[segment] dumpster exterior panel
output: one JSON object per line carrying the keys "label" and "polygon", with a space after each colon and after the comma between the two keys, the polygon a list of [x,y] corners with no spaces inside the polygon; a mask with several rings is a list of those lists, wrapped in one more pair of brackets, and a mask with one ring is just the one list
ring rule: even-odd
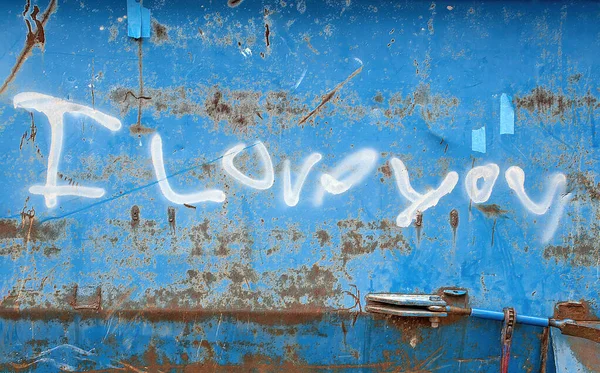
{"label": "dumpster exterior panel", "polygon": [[[466,289],[470,306],[494,310],[515,306],[518,313],[551,318],[559,301],[581,301],[592,320],[597,314],[600,218],[598,63],[600,5],[594,2],[550,2],[222,1],[203,2],[111,1],[96,3],[52,0],[40,3],[2,1],[0,53],[0,144],[3,192],[0,196],[1,350],[0,362],[6,370],[254,371],[306,371],[497,372],[500,362],[500,322],[449,318],[433,329],[427,320],[365,315],[364,296],[369,292],[434,293],[448,287]],[[510,369],[527,372],[539,371],[541,328],[517,326]],[[581,345],[577,357],[590,372],[595,370],[594,357]],[[135,38],[127,35],[149,29],[150,37]]]}

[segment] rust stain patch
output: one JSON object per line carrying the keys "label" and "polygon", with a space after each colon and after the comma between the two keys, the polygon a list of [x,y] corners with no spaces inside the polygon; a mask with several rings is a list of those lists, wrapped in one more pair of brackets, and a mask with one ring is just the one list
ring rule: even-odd
{"label": "rust stain patch", "polygon": [[555,93],[548,88],[541,86],[535,88],[528,94],[521,96],[515,96],[513,101],[517,110],[521,111],[525,110],[532,115],[536,115],[545,122],[558,121],[564,121],[570,118],[573,114],[573,110],[585,107],[595,111],[600,105],[596,97],[592,96],[590,92],[583,96],[568,96],[560,92]]}
{"label": "rust stain patch", "polygon": [[381,178],[380,179],[381,182],[385,182],[385,179],[388,179],[392,177],[392,170],[390,166],[388,161],[386,161],[383,165],[378,168],[379,173],[381,173],[383,177]]}
{"label": "rust stain patch", "polygon": [[175,233],[176,229],[176,211],[174,207],[169,206],[167,211],[169,227],[170,227],[172,233]]}
{"label": "rust stain patch", "polygon": [[337,225],[341,234],[341,250],[343,254],[352,256],[370,253],[377,249],[386,250],[398,250],[403,253],[409,253],[411,249],[410,246],[403,236],[401,228],[399,228],[389,220],[385,219],[381,221],[365,223],[358,219],[346,219],[338,222]]}
{"label": "rust stain patch", "polygon": [[[35,5],[31,13],[31,17],[36,27],[34,32],[32,29],[31,22],[27,19],[25,19],[27,30],[25,45],[12,68],[10,73],[0,88],[0,95],[5,92],[9,84],[13,81],[23,64],[31,54],[34,47],[37,46],[43,49],[45,42],[45,32],[44,28],[49,20],[50,16],[57,8],[57,0],[50,0],[49,4],[39,20],[37,18],[40,11],[39,7]],[[28,1],[23,12],[23,17],[26,17],[27,11],[29,11],[30,5],[29,1]]]}
{"label": "rust stain patch", "polygon": [[168,30],[167,26],[163,25],[153,18],[151,22],[152,31],[152,35],[150,39],[151,42],[156,45],[161,45],[167,43],[169,40]]}
{"label": "rust stain patch", "polygon": [[486,217],[491,218],[496,218],[500,216],[505,215],[508,211],[501,209],[499,205],[495,204],[484,205],[482,204],[477,204],[474,206],[486,216]]}
{"label": "rust stain patch", "polygon": [[316,237],[318,241],[320,246],[323,247],[330,244],[330,237],[329,233],[325,230],[318,230],[317,232],[316,230],[315,237]]}
{"label": "rust stain patch", "polygon": [[56,241],[65,230],[65,223],[53,224],[48,222],[41,224],[33,218],[32,214],[28,212],[25,212],[21,221],[14,219],[0,219],[0,240],[19,239],[25,239],[29,238],[30,241]]}
{"label": "rust stain patch", "polygon": [[396,94],[390,97],[388,101],[389,108],[384,111],[387,118],[397,118],[402,119],[413,115],[418,108],[420,115],[427,124],[430,125],[436,122],[440,119],[452,116],[455,110],[460,105],[460,100],[455,97],[449,97],[438,94],[432,94],[430,85],[421,83],[416,88],[414,92],[404,97],[400,94]]}
{"label": "rust stain patch", "polygon": [[597,235],[591,236],[590,233],[586,232],[576,237],[571,237],[569,240],[572,244],[559,246],[551,245],[545,247],[543,254],[544,259],[549,260],[554,259],[555,263],[564,262],[568,262],[570,266],[577,266],[590,267],[598,265],[598,259],[600,256],[600,247],[598,244],[599,240]]}
{"label": "rust stain patch", "polygon": [[570,181],[570,187],[573,189],[581,189],[586,194],[584,195],[577,194],[574,198],[574,200],[580,199],[584,200],[596,201],[600,201],[600,183],[595,183],[593,173],[587,173],[577,172],[569,175],[567,179]]}

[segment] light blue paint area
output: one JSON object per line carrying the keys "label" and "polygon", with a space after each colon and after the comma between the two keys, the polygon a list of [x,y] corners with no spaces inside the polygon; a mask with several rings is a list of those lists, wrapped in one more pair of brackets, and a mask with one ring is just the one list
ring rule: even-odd
{"label": "light blue paint area", "polygon": [[502,93],[500,101],[500,134],[514,134],[514,109],[510,100],[510,97],[504,93]]}
{"label": "light blue paint area", "polygon": [[128,30],[128,36],[138,39],[143,37],[144,38],[150,37],[150,10],[143,7],[141,2],[134,0],[127,0],[127,8]]}
{"label": "light blue paint area", "polygon": [[486,153],[486,132],[485,127],[481,127],[480,129],[472,130],[472,150],[477,152]]}

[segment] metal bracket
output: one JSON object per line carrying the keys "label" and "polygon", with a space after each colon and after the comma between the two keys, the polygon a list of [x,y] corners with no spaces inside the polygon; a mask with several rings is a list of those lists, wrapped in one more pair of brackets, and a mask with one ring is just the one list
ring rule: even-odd
{"label": "metal bracket", "polygon": [[514,328],[516,321],[516,312],[514,308],[504,308],[504,319],[501,337],[502,348],[501,365],[501,373],[507,373],[510,359],[510,353]]}

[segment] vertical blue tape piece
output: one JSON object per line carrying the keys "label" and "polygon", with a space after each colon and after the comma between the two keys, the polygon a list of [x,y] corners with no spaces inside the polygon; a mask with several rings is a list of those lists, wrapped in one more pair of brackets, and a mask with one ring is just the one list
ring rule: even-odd
{"label": "vertical blue tape piece", "polygon": [[135,0],[127,0],[127,9],[128,31],[128,36],[134,38],[138,39],[144,37],[150,37],[150,10],[142,6],[142,3]]}
{"label": "vertical blue tape piece", "polygon": [[500,109],[500,134],[514,134],[514,109],[510,100],[509,95],[508,97],[504,92],[501,96]]}
{"label": "vertical blue tape piece", "polygon": [[150,11],[148,8],[140,7],[141,9],[141,37],[144,38],[149,38],[150,36]]}
{"label": "vertical blue tape piece", "polygon": [[128,31],[128,37],[139,38],[141,37],[141,8],[140,3],[136,2],[136,0],[127,0],[127,9]]}
{"label": "vertical blue tape piece", "polygon": [[481,127],[483,128],[472,130],[472,150],[477,152],[486,153],[486,131],[485,127]]}

